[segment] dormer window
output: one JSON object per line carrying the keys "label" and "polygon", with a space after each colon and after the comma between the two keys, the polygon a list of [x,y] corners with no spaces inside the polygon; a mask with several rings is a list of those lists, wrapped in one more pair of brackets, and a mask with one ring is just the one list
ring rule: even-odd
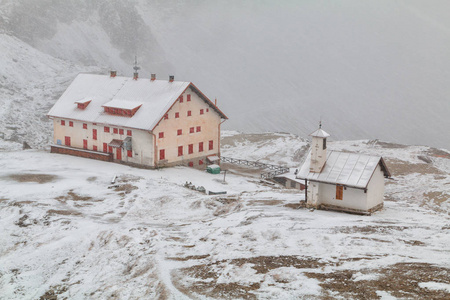
{"label": "dormer window", "polygon": [[76,101],[75,104],[77,104],[77,108],[80,109],[85,109],[89,104],[92,100],[79,100],[81,101]]}
{"label": "dormer window", "polygon": [[142,103],[129,101],[121,100],[113,100],[108,102],[103,105],[104,109],[104,112],[113,115],[131,117],[135,115],[135,114],[142,105]]}

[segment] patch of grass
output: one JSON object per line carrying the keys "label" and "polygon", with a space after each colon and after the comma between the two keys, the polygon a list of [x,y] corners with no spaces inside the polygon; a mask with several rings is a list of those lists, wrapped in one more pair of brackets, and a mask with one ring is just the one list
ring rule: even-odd
{"label": "patch of grass", "polygon": [[125,192],[123,193],[128,194],[130,193],[134,190],[138,189],[138,187],[128,183],[124,184],[123,184],[116,187],[113,189],[117,192]]}
{"label": "patch of grass", "polygon": [[390,158],[386,159],[386,163],[393,176],[402,176],[414,173],[418,173],[423,175],[428,174],[434,174],[439,175],[444,173],[432,165],[425,163],[411,163],[397,159]]}
{"label": "patch of grass", "polygon": [[92,200],[92,197],[88,196],[82,196],[74,192],[72,191],[74,190],[69,190],[66,196],[59,196],[55,198],[56,200],[65,202],[65,201],[69,200],[78,201],[87,201]]}
{"label": "patch of grass", "polygon": [[11,174],[4,177],[11,179],[18,182],[33,182],[41,184],[57,181],[55,180],[59,177],[55,175],[45,174]]}
{"label": "patch of grass", "polygon": [[64,216],[71,215],[75,215],[73,216],[81,215],[81,213],[77,211],[71,210],[56,210],[50,209],[52,210],[48,210],[47,213],[49,215],[66,215]]}

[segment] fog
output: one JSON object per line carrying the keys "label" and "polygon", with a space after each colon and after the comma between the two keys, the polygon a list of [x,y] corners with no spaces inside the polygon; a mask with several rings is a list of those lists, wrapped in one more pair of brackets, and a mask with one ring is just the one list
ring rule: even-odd
{"label": "fog", "polygon": [[41,51],[62,59],[86,65],[96,65],[105,69],[116,69],[122,74],[130,77],[135,54],[141,67],[141,78],[156,72],[158,79],[164,79],[173,74],[176,80],[192,81],[211,99],[217,98],[219,107],[230,117],[223,128],[249,132],[280,131],[306,135],[316,128],[320,119],[333,139],[379,139],[393,142],[450,148],[450,1],[437,1],[361,1],[357,0],[335,1],[259,1],[255,0],[239,1],[154,1],[134,0],[111,1],[93,0],[65,1],[36,0],[6,1],[1,2],[0,25],[6,30]]}

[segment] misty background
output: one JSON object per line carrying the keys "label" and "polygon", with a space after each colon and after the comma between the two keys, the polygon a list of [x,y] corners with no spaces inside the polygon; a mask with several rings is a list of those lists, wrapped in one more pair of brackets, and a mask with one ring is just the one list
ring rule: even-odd
{"label": "misty background", "polygon": [[118,70],[119,75],[132,76],[135,54],[141,67],[140,78],[149,78],[151,73],[156,73],[158,79],[168,79],[169,74],[180,80],[194,82],[211,100],[218,99],[218,105],[229,117],[223,128],[247,132],[289,132],[305,136],[315,130],[321,118],[325,130],[332,135],[331,139],[379,139],[393,142],[450,148],[450,0],[369,1],[350,0],[340,1],[301,0],[291,1],[219,1],[197,0],[166,1],[160,0],[0,0],[0,101],[1,107],[0,138],[18,142],[25,139],[46,143],[51,135],[51,124],[43,117],[78,72],[94,72],[107,74],[110,69]]}

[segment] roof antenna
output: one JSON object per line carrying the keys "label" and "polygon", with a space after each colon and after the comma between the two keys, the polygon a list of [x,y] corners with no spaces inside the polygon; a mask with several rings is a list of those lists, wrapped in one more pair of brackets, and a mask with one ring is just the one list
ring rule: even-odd
{"label": "roof antenna", "polygon": [[133,79],[136,80],[138,79],[138,70],[140,70],[140,68],[137,64],[137,56],[135,56],[135,60],[133,70],[134,68],[134,72]]}

